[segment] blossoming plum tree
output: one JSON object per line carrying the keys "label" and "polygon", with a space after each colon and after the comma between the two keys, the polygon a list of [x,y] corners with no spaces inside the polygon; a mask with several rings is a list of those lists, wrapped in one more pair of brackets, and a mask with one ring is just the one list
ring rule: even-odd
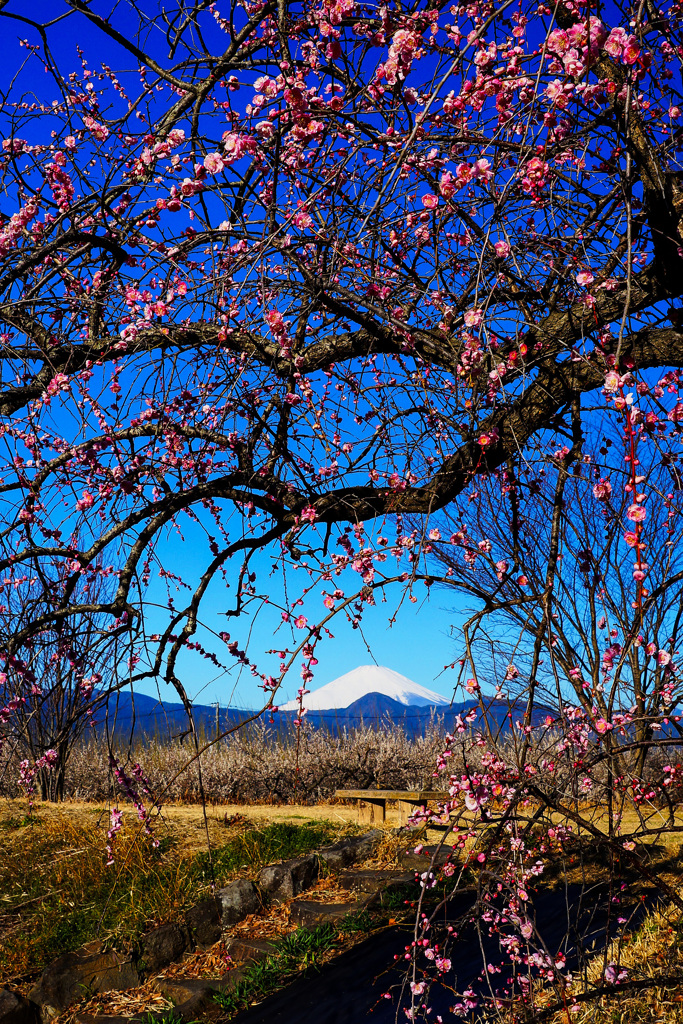
{"label": "blossoming plum tree", "polygon": [[[477,506],[485,477],[496,487],[523,462],[548,460],[562,479],[591,455],[590,435],[608,422],[623,431],[626,474],[583,479],[601,501],[618,485],[629,497],[615,542],[629,565],[636,612],[649,600],[645,544],[650,472],[664,462],[675,465],[682,426],[683,186],[680,181],[681,52],[679,4],[503,1],[369,5],[351,0],[120,3],[111,7],[79,0],[52,0],[42,23],[15,0],[0,5],[4,31],[19,34],[15,65],[4,70],[0,260],[0,394],[3,506],[0,651],[5,661],[3,723],[42,699],[33,689],[35,651],[94,617],[122,647],[129,680],[161,678],[174,685],[189,707],[177,660],[191,655],[222,664],[243,663],[259,680],[272,707],[282,675],[301,659],[305,687],[329,618],[343,612],[357,620],[375,592],[398,580],[413,600],[419,580],[431,586],[430,546],[441,534],[430,519],[460,496]],[[262,597],[255,553],[268,550],[282,570],[295,565],[308,580],[280,609],[294,631],[276,674],[202,612],[209,594],[231,592],[230,617],[236,621]],[[451,780],[454,802],[484,825],[492,799],[503,800],[497,835],[524,842],[506,829],[533,796],[492,748],[479,775]],[[522,907],[533,870],[520,846],[508,865],[515,964],[556,983],[547,953],[523,953],[531,925]],[[615,707],[579,700],[562,720],[571,750],[612,739]],[[535,688],[532,672],[515,765],[525,779]],[[311,625],[297,604],[314,589],[325,603],[325,618]],[[171,540],[191,534],[193,562],[178,572]],[[423,982],[414,977],[412,1016],[418,1013]],[[426,518],[425,531],[405,528],[406,516]],[[499,557],[495,580],[506,581],[510,560]],[[530,999],[529,980],[514,989],[514,998]],[[556,531],[567,528],[560,494]]]}

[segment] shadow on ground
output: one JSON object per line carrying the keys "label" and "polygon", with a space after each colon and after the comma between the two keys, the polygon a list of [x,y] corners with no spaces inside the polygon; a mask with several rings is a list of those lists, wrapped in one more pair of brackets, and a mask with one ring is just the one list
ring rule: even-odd
{"label": "shadow on ground", "polygon": [[[407,1020],[403,1009],[410,1006],[410,992],[403,985],[402,967],[406,950],[412,939],[412,931],[407,928],[389,927],[342,954],[318,972],[302,975],[285,988],[233,1018],[235,1024],[364,1024],[388,1024]],[[619,917],[627,919],[631,930],[652,906],[645,901],[628,910],[611,902],[605,887],[596,886],[588,890],[573,886],[568,889],[540,894],[537,900],[535,925],[545,947],[551,955],[564,952],[569,970],[574,970],[605,946],[606,936],[615,934]],[[445,980],[460,991],[471,985],[475,992],[482,992],[482,947],[474,926],[462,931],[448,953],[458,978],[453,973]],[[439,1014],[449,1017],[455,999],[451,991],[443,987],[431,989],[432,1020]],[[498,966],[502,960],[497,937],[484,937],[482,945],[487,964]],[[466,908],[463,896],[459,907],[450,904],[440,923],[456,922]],[[499,984],[505,979],[502,973],[496,976]],[[383,995],[392,992],[390,1000]]]}

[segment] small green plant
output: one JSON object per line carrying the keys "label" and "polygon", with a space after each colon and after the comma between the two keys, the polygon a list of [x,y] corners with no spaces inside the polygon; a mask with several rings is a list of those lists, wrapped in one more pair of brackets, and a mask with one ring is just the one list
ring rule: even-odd
{"label": "small green plant", "polygon": [[309,969],[319,969],[326,954],[338,944],[338,931],[328,922],[312,930],[302,928],[273,943],[273,953],[262,961],[251,965],[245,969],[243,979],[229,992],[217,992],[214,998],[229,1017],[248,1005],[256,998],[262,998],[282,985],[292,974]]}
{"label": "small green plant", "polygon": [[[328,821],[302,823],[274,822],[260,828],[247,827],[227,843],[213,852],[212,860],[215,877],[219,880],[246,868],[259,868],[267,864],[303,855],[320,846],[333,841],[338,834],[339,827]],[[202,877],[208,877],[210,862],[207,854],[199,854],[194,860],[194,870]]]}
{"label": "small green plant", "polygon": [[318,967],[323,955],[335,946],[337,939],[337,931],[330,923],[326,923],[313,930],[303,928],[287,935],[277,943],[278,954],[284,966],[299,969],[311,966]]}
{"label": "small green plant", "polygon": [[404,909],[407,903],[411,903],[418,899],[420,891],[419,886],[414,883],[406,883],[405,885],[397,886],[391,886],[382,893],[381,898],[381,905],[384,910],[393,911]]}
{"label": "small green plant", "polygon": [[30,815],[14,816],[6,817],[2,822],[2,829],[9,830],[21,828],[30,826],[35,827],[41,823],[41,818],[35,814]]}
{"label": "small green plant", "polygon": [[[183,1018],[174,1010],[168,1010],[160,1015],[152,1012],[147,1012],[140,1017],[140,1024],[183,1024]],[[188,1024],[199,1024],[199,1021],[193,1021]]]}
{"label": "small green plant", "polygon": [[378,921],[371,915],[369,911],[365,909],[355,913],[351,912],[344,916],[339,923],[339,929],[341,933],[346,935],[359,934],[368,934]]}

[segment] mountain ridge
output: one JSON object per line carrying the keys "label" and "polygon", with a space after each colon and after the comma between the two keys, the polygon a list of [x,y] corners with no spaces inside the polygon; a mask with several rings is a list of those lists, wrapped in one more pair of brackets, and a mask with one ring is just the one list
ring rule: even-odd
{"label": "mountain ridge", "polygon": [[[384,666],[372,665],[362,665],[340,676],[328,683],[306,694],[303,699],[303,706],[308,711],[327,711],[338,710],[350,707],[354,702],[370,694],[382,694],[403,706],[447,706],[451,703],[449,699],[417,683],[393,669]],[[299,700],[292,700],[280,705],[280,712],[299,711]]]}
{"label": "mountain ridge", "polygon": [[[473,711],[478,711],[478,702],[473,700],[438,706],[405,705],[381,693],[368,693],[345,708],[308,711],[303,720],[313,728],[324,728],[332,735],[362,727],[379,730],[390,726],[401,726],[411,739],[422,735],[435,724],[445,732],[452,732],[461,727],[464,716]],[[189,724],[183,704],[162,702],[158,698],[124,691],[112,698],[106,728],[121,738],[131,735],[139,740],[156,737],[162,742],[183,737],[189,733]],[[219,710],[217,732],[215,706],[194,704],[193,713],[196,729],[208,738],[238,727],[256,714],[256,710],[225,708]],[[492,727],[510,728],[513,714],[520,718],[525,709],[522,703],[510,710],[508,703],[488,697],[485,702]],[[291,732],[298,717],[298,712],[279,711],[273,715],[266,713],[259,718],[269,733],[286,735]],[[95,715],[94,728],[101,733],[105,725],[105,713],[101,711]],[[550,712],[546,707],[534,711],[534,724],[538,724]],[[476,727],[477,721],[468,724]]]}

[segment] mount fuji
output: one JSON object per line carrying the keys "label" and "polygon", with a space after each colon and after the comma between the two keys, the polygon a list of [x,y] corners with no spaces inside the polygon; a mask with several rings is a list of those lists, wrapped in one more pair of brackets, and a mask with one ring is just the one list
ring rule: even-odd
{"label": "mount fuji", "polygon": [[[478,718],[478,701],[450,703],[449,699],[416,683],[394,670],[381,666],[367,665],[358,667],[306,695],[303,702],[307,726],[323,729],[333,735],[358,728],[382,729],[391,725],[401,727],[410,738],[422,735],[435,726],[449,732],[462,727],[461,715],[475,712]],[[156,736],[160,739],[187,735],[188,723],[183,705],[150,696],[123,691],[113,696],[94,716],[94,724],[103,729],[106,714],[109,730],[121,735]],[[193,715],[196,726],[209,737],[223,730],[245,723],[257,713],[252,711],[194,704]],[[268,733],[290,735],[299,717],[298,701],[290,701],[279,706],[278,714],[260,719]],[[505,730],[511,727],[513,719],[525,710],[517,700],[512,707],[502,700],[486,698],[487,712],[497,728]],[[540,721],[549,710],[539,707],[533,715]]]}
{"label": "mount fuji", "polygon": [[[380,695],[405,707],[444,707],[450,704],[449,699],[416,683],[392,669],[383,666],[363,665],[345,674],[306,695],[303,700],[303,706],[308,711],[329,711],[346,709],[356,702],[375,695]],[[280,711],[297,711],[299,707],[298,701],[292,700],[280,706]]]}

